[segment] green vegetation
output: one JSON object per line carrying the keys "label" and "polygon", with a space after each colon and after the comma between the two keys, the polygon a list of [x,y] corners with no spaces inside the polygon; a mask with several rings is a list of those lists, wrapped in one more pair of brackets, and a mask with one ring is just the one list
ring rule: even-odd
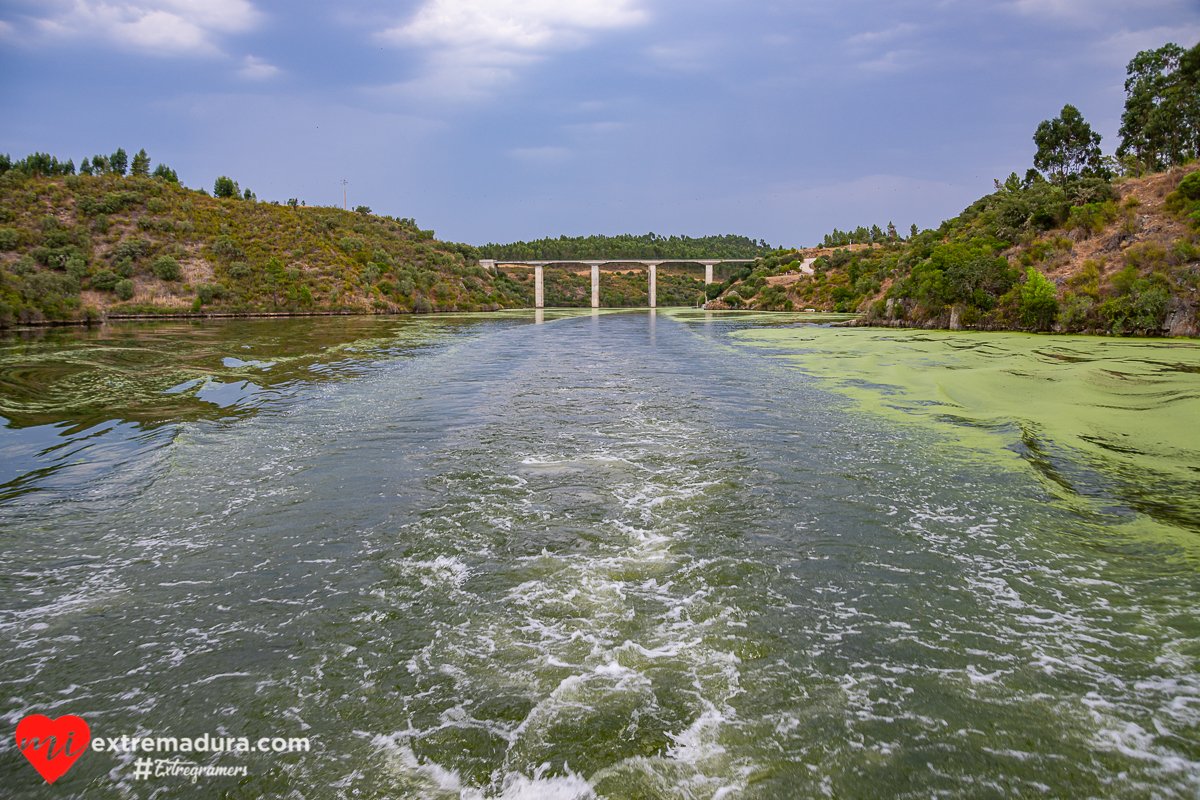
{"label": "green vegetation", "polygon": [[532,287],[482,269],[472,246],[435,241],[433,230],[421,230],[413,220],[374,216],[364,207],[357,212],[261,202],[225,175],[214,183],[214,196],[181,186],[174,171],[161,164],[153,169],[146,151],[138,151],[131,162],[121,148],[110,156],[92,156],[77,172],[73,164],[39,152],[15,162],[0,156],[0,324],[82,321],[125,314],[258,313],[383,313],[494,309],[532,306]]}
{"label": "green vegetation", "polygon": [[643,235],[596,236],[547,238],[531,242],[517,242],[509,244],[488,244],[477,248],[479,258],[502,260],[507,258],[516,261],[536,260],[645,259],[697,258],[728,259],[754,258],[770,252],[771,248],[765,241],[757,242],[746,237],[729,235],[694,238],[683,236],[661,236],[651,233]]}
{"label": "green vegetation", "polygon": [[[989,194],[934,230],[918,231],[914,226],[906,240],[875,225],[826,235],[824,249],[770,256],[738,271],[728,282],[707,287],[712,307],[775,309],[798,308],[866,312],[868,322],[898,326],[1148,333],[1198,334],[1195,296],[1200,284],[1200,172],[1190,165],[1200,148],[1200,102],[1196,75],[1200,46],[1188,51],[1172,45],[1138,54],[1130,64],[1123,142],[1117,153],[1133,153],[1137,158],[1103,158],[1099,137],[1071,104],[1035,129],[1035,166],[1022,178],[1013,173]],[[814,275],[771,281],[798,268],[796,261],[815,256]],[[1144,175],[1148,168],[1169,168],[1166,174]],[[1175,120],[1168,131],[1161,120]]]}
{"label": "green vegetation", "polygon": [[1120,131],[1122,142],[1117,151],[1117,156],[1126,170],[1138,176],[1184,164],[1200,152],[1200,44],[1187,51],[1172,43],[1155,50],[1142,51],[1128,64],[1125,86],[1127,98]]}
{"label": "green vegetation", "polygon": [[1071,179],[1081,175],[1109,178],[1109,173],[1103,165],[1100,148],[1101,136],[1094,132],[1075,107],[1067,103],[1058,118],[1040,123],[1033,138],[1038,147],[1034,160],[1035,167],[1051,177],[1065,189]]}

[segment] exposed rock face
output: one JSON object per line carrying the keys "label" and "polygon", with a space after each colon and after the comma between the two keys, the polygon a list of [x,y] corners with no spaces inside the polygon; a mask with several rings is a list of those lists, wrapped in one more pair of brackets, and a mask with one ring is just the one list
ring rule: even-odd
{"label": "exposed rock face", "polygon": [[955,305],[951,310],[949,322],[949,329],[957,331],[963,329],[960,319],[964,308],[960,305]]}
{"label": "exposed rock face", "polygon": [[1196,308],[1186,300],[1176,297],[1171,300],[1168,306],[1167,313],[1163,323],[1162,329],[1168,336],[1195,337],[1200,333],[1200,325],[1198,321]]}

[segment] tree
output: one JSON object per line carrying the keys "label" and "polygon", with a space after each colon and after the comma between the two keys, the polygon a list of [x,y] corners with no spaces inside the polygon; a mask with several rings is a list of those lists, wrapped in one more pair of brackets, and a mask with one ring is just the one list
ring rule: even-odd
{"label": "tree", "polygon": [[213,196],[219,198],[238,198],[240,194],[240,190],[238,184],[230,178],[226,176],[219,176],[214,183]]}
{"label": "tree", "polygon": [[1100,146],[1101,136],[1094,132],[1075,106],[1066,104],[1058,118],[1043,121],[1039,124],[1033,137],[1038,150],[1034,158],[1035,166],[1065,187],[1069,179],[1079,174],[1104,175]]}
{"label": "tree", "polygon": [[1125,88],[1127,97],[1119,134],[1123,140],[1117,150],[1117,157],[1132,156],[1135,162],[1134,169],[1138,174],[1179,164],[1200,152],[1200,44],[1187,51],[1175,44],[1170,43],[1158,49],[1139,52],[1128,64]]}
{"label": "tree", "polygon": [[1026,281],[1020,291],[1022,321],[1028,326],[1038,329],[1047,329],[1053,321],[1058,311],[1057,295],[1055,287],[1044,275],[1032,266],[1027,268]]}
{"label": "tree", "polygon": [[108,158],[110,171],[120,176],[124,176],[126,172],[128,164],[128,158],[123,148],[119,148]]}
{"label": "tree", "polygon": [[266,262],[266,270],[269,284],[272,294],[272,304],[273,308],[277,307],[278,303],[277,291],[279,283],[285,275],[285,271],[281,262],[277,258],[273,257]]}
{"label": "tree", "polygon": [[148,177],[149,173],[150,160],[144,148],[133,157],[130,172],[133,177]]}
{"label": "tree", "polygon": [[178,177],[175,171],[164,164],[160,163],[155,168],[152,174],[154,178],[158,178],[170,183],[178,183]]}

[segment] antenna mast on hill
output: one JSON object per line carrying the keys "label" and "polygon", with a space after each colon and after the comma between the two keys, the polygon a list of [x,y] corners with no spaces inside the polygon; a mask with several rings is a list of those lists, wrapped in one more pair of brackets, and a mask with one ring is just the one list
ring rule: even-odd
{"label": "antenna mast on hill", "polygon": [[347,202],[346,197],[346,189],[347,181],[346,179],[342,179],[344,199],[344,210],[348,210]]}

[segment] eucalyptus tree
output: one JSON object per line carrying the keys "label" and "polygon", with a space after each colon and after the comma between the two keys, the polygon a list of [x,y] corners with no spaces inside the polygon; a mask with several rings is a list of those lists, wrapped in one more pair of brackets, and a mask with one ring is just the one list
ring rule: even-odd
{"label": "eucalyptus tree", "polygon": [[1080,174],[1092,174],[1101,175],[1105,172],[1100,149],[1101,135],[1093,131],[1077,108],[1067,103],[1058,118],[1042,121],[1037,127],[1033,139],[1038,148],[1033,164],[1065,188],[1069,179]]}
{"label": "eucalyptus tree", "polygon": [[1118,157],[1131,161],[1132,170],[1138,174],[1180,164],[1200,153],[1200,44],[1187,51],[1173,42],[1157,49],[1141,51],[1129,62],[1124,86],[1127,96],[1119,134],[1123,140],[1117,150]]}

